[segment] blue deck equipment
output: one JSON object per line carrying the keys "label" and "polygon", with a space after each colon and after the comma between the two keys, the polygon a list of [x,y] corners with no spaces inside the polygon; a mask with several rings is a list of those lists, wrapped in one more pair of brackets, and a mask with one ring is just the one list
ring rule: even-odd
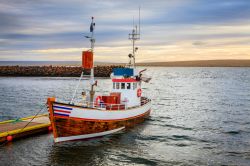
{"label": "blue deck equipment", "polygon": [[131,68],[114,68],[113,71],[114,75],[117,76],[133,76],[134,72],[133,74],[133,69]]}

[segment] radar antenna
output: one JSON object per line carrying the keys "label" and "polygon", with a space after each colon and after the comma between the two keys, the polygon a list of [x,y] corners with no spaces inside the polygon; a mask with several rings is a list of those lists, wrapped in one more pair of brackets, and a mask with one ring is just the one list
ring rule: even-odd
{"label": "radar antenna", "polygon": [[[129,34],[129,40],[133,41],[132,42],[133,48],[132,47],[133,51],[132,49],[132,54],[133,55],[129,54],[130,61],[129,66],[135,67],[135,54],[138,49],[138,47],[135,47],[135,42],[136,40],[140,40],[140,6],[139,8],[139,18],[138,23],[139,21],[139,27],[136,26],[138,25],[134,25],[134,18],[133,21],[133,26],[132,33]],[[131,61],[131,58],[133,58],[133,61]]]}

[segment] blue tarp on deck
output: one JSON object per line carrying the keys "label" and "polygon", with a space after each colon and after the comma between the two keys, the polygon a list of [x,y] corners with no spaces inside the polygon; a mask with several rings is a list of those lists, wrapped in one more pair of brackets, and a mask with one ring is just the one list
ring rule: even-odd
{"label": "blue tarp on deck", "polygon": [[114,75],[117,76],[125,76],[123,75],[129,76],[133,76],[133,69],[131,68],[114,68],[113,71]]}

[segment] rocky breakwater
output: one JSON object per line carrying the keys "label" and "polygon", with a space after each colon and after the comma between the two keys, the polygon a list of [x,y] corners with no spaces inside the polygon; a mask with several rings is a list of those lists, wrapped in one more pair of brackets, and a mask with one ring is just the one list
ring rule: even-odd
{"label": "rocky breakwater", "polygon": [[[82,69],[82,67],[72,66],[73,67],[63,66],[0,66],[0,76],[30,76],[49,77],[78,77],[80,76],[82,71],[84,72],[84,75],[90,75],[90,70]],[[98,77],[109,77],[111,73],[113,68],[119,67],[123,67],[121,66],[116,66],[110,65],[112,66],[99,66],[95,67],[95,76]]]}

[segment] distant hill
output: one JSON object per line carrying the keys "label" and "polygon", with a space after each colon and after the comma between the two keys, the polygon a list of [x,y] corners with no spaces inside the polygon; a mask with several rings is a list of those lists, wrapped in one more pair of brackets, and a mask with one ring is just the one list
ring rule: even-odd
{"label": "distant hill", "polygon": [[138,66],[151,66],[168,67],[250,67],[250,60],[199,60],[197,61],[183,61],[165,62],[155,62],[141,63],[137,63]]}

